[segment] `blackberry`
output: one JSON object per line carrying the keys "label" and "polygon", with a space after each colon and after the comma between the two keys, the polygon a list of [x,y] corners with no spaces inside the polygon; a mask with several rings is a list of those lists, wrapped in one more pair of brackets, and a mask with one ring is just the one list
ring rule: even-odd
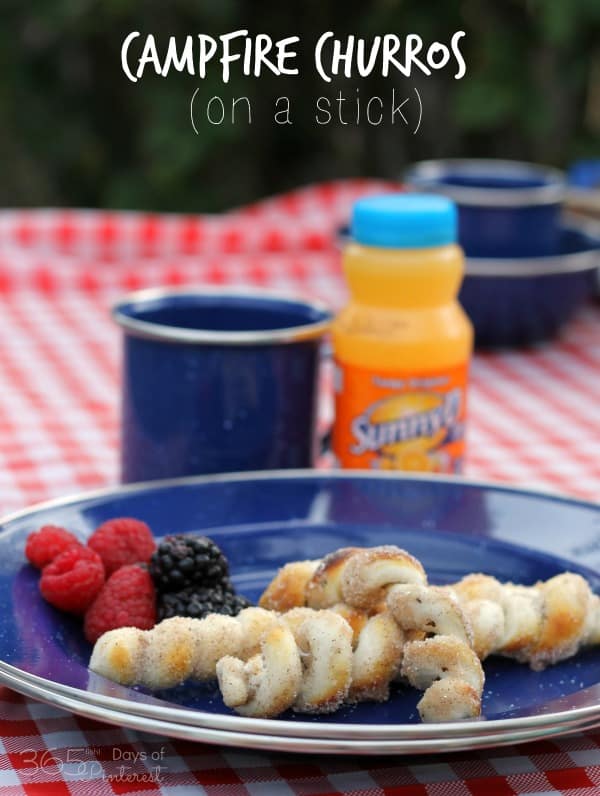
{"label": "blackberry", "polygon": [[229,571],[228,563],[222,552],[212,540],[203,536],[174,535],[165,537],[151,557],[150,572],[158,592],[180,592],[188,587],[197,586],[207,587],[222,586],[227,587],[229,583],[228,575]]}
{"label": "blackberry", "polygon": [[252,604],[242,595],[237,595],[230,584],[226,589],[220,586],[208,587],[189,587],[178,592],[170,592],[159,594],[157,601],[157,615],[158,621],[175,616],[181,616],[201,619],[211,613],[216,613],[231,616],[235,616],[242,610]]}

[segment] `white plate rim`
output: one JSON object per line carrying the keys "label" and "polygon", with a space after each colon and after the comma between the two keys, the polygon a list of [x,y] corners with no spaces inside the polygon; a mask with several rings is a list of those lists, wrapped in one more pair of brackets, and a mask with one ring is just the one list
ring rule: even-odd
{"label": "white plate rim", "polygon": [[295,737],[230,731],[160,720],[151,721],[137,714],[108,709],[44,689],[1,671],[0,682],[23,695],[39,700],[58,708],[99,721],[148,733],[152,733],[185,740],[271,752],[291,752],[300,753],[369,755],[426,754],[467,751],[533,741],[552,736],[560,736],[596,727],[600,724],[600,716],[588,722],[584,720],[539,728],[517,730],[511,733],[449,737],[442,736],[420,739],[351,739]]}

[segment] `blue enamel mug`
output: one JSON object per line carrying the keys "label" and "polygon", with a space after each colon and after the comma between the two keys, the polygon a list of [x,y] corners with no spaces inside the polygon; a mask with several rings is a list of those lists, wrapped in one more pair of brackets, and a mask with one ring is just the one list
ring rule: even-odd
{"label": "blue enamel mug", "polygon": [[566,178],[562,172],[550,167],[518,161],[487,159],[445,159],[419,162],[408,168],[404,176],[407,183],[419,191],[440,193],[452,199],[457,204],[459,224],[459,241],[468,258],[521,258],[556,255],[560,236],[560,213],[566,190]]}
{"label": "blue enamel mug", "polygon": [[113,318],[124,330],[122,400],[121,478],[124,483],[191,475],[251,470],[312,467],[317,449],[318,377],[321,341],[330,324],[331,312],[323,305],[258,289],[148,289],[128,295],[113,307]]}

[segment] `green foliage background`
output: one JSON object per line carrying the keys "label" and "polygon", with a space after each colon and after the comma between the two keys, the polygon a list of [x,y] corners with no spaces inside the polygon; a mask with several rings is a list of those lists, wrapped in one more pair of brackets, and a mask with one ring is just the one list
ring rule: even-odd
{"label": "green foliage background", "polygon": [[[407,163],[421,158],[464,155],[513,157],[563,165],[578,157],[600,155],[600,0],[343,0],[306,0],[292,4],[274,0],[152,0],[0,0],[0,205],[36,205],[98,206],[179,211],[216,211],[314,180],[355,175],[396,177]],[[417,136],[397,125],[319,126],[314,123],[314,101],[321,94],[333,97],[340,87],[351,97],[358,86],[362,97],[390,95],[392,85],[405,92],[408,83],[400,77],[326,85],[316,76],[311,53],[318,34],[326,30],[367,37],[385,33],[419,33],[425,40],[449,43],[452,32],[461,29],[467,34],[461,47],[467,61],[467,75],[460,81],[453,80],[451,69],[409,81],[420,89],[424,106],[423,124]],[[300,78],[234,78],[224,87],[217,69],[210,71],[204,81],[172,73],[165,79],[148,75],[134,86],[121,72],[120,46],[129,31],[155,34],[160,45],[172,34],[182,37],[202,32],[216,35],[243,27],[277,37],[301,35]],[[199,136],[194,135],[189,119],[189,98],[200,85],[200,99],[246,95],[252,100],[253,124],[202,125]],[[280,128],[272,122],[274,99],[282,94],[291,97],[294,125]]]}

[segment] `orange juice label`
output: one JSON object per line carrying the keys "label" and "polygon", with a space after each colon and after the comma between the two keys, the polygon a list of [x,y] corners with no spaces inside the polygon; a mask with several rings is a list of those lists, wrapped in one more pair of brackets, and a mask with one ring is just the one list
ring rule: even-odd
{"label": "orange juice label", "polygon": [[442,473],[461,472],[464,452],[464,433],[466,406],[467,363],[443,371],[412,373],[379,371],[348,365],[336,360],[334,380],[335,392],[335,421],[333,433],[333,451],[340,466],[350,468],[437,472]]}

